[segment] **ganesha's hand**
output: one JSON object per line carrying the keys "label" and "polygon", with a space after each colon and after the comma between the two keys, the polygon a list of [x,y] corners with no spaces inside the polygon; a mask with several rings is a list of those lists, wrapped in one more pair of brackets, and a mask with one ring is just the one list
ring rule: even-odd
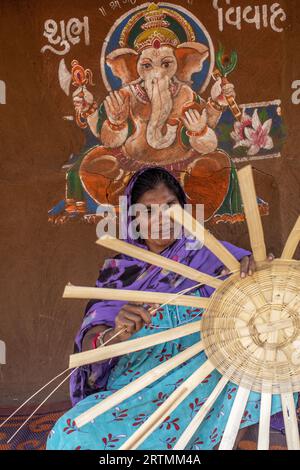
{"label": "ganesha's hand", "polygon": [[111,91],[104,101],[104,104],[107,116],[110,122],[114,125],[118,126],[124,124],[127,120],[129,116],[130,107],[129,100],[129,96],[123,97],[120,92],[116,91]]}
{"label": "ganesha's hand", "polygon": [[228,106],[228,103],[226,97],[231,97],[236,98],[236,94],[235,89],[233,84],[228,82],[229,81],[222,81],[221,77],[219,77],[216,81],[212,87],[211,92],[211,96],[212,100],[219,104],[220,106],[224,107]]}
{"label": "ganesha's hand", "polygon": [[182,119],[184,124],[188,131],[193,132],[201,132],[207,126],[207,122],[208,118],[206,109],[203,110],[202,114],[200,114],[198,110],[194,109],[190,109],[184,113],[184,117]]}
{"label": "ganesha's hand", "polygon": [[74,92],[72,96],[73,100],[73,104],[76,111],[83,113],[89,110],[94,102],[94,98],[92,94],[87,90],[86,86],[82,86],[84,87],[78,87],[78,89]]}

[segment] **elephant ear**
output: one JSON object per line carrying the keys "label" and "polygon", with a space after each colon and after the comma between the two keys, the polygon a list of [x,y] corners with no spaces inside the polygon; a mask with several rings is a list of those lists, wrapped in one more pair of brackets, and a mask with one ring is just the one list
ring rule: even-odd
{"label": "elephant ear", "polygon": [[203,44],[195,42],[186,42],[179,45],[175,51],[178,66],[177,70],[176,75],[178,79],[184,82],[191,83],[191,78],[193,73],[201,71],[203,66],[204,61],[209,57],[209,51],[208,47]]}
{"label": "elephant ear", "polygon": [[107,55],[106,59],[106,63],[110,66],[114,75],[120,78],[123,86],[136,81],[140,78],[137,71],[138,53],[132,49],[128,48],[121,48],[114,51]]}

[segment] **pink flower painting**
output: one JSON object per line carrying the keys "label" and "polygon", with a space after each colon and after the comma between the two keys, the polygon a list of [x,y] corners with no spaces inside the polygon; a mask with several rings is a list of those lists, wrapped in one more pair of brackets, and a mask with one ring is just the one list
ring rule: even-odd
{"label": "pink flower painting", "polygon": [[234,125],[234,131],[230,134],[232,138],[235,142],[234,148],[239,147],[247,147],[248,149],[247,155],[251,156],[255,156],[261,149],[271,150],[274,146],[273,141],[269,134],[272,126],[272,119],[268,119],[263,124],[260,120],[257,109],[254,112],[252,117],[244,112],[241,121],[237,121]]}

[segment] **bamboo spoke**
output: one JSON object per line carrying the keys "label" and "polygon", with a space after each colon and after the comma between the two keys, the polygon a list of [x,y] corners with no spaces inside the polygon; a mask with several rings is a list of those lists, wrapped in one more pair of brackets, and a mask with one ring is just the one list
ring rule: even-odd
{"label": "bamboo spoke", "polygon": [[181,385],[171,394],[168,398],[140,427],[120,448],[120,450],[133,450],[137,448],[176,408],[214,369],[214,365],[208,360],[197,370]]}
{"label": "bamboo spoke", "polygon": [[299,434],[297,418],[295,405],[294,400],[293,393],[281,393],[281,398],[283,414],[285,427],[285,431],[288,450],[300,450]]}
{"label": "bamboo spoke", "polygon": [[186,278],[196,281],[215,288],[219,287],[224,282],[220,280],[175,261],[154,253],[150,251],[133,245],[124,241],[106,235],[98,239],[96,243],[102,246],[138,259],[148,263],[179,274]]}
{"label": "bamboo spoke", "polygon": [[272,394],[268,392],[263,392],[261,393],[260,416],[259,425],[257,450],[268,450],[270,441],[270,422],[271,412],[272,398]]}
{"label": "bamboo spoke", "polygon": [[234,446],[239,429],[242,418],[248,399],[250,392],[251,391],[241,386],[239,386],[228,420],[226,425],[222,439],[220,443],[219,450],[231,450]]}
{"label": "bamboo spoke", "polygon": [[193,234],[199,241],[204,243],[204,245],[220,259],[224,265],[232,271],[237,271],[240,269],[240,265],[236,258],[207,230],[195,219],[186,211],[179,205],[174,205],[169,208],[166,212],[178,223],[184,226],[186,230]]}
{"label": "bamboo spoke", "polygon": [[282,259],[292,259],[295,253],[295,252],[300,240],[300,215],[297,220],[295,225],[292,230],[285,245],[284,249],[281,256]]}
{"label": "bamboo spoke", "polygon": [[136,393],[158,380],[158,379],[172,370],[184,362],[190,359],[203,350],[203,342],[197,342],[196,344],[190,347],[146,373],[139,378],[125,386],[88,410],[80,415],[74,420],[78,428],[82,427],[87,423],[96,418],[108,410],[134,395]]}
{"label": "bamboo spoke", "polygon": [[111,300],[112,299],[122,301],[130,301],[144,303],[164,304],[167,300],[168,304],[190,307],[201,308],[207,308],[209,302],[209,298],[203,298],[205,297],[182,295],[178,297],[178,294],[162,293],[142,291],[122,289],[116,289],[92,287],[85,287],[70,285],[70,284],[65,287],[63,295],[64,298],[93,299]]}
{"label": "bamboo spoke", "polygon": [[190,423],[178,440],[172,450],[184,450],[195,433],[219,396],[222,391],[223,391],[229,380],[225,377],[222,377],[210,395]]}
{"label": "bamboo spoke", "polygon": [[258,205],[251,165],[248,165],[237,172],[239,184],[243,202],[243,205],[247,223],[252,250],[255,261],[263,261],[267,258],[262,223]]}
{"label": "bamboo spoke", "polygon": [[104,348],[100,348],[70,355],[69,362],[69,368],[71,368],[106,360],[115,357],[131,353],[132,352],[148,348],[152,346],[183,337],[198,332],[200,336],[201,320],[196,322],[188,323],[179,327],[169,329],[169,330],[151,335],[111,345]]}

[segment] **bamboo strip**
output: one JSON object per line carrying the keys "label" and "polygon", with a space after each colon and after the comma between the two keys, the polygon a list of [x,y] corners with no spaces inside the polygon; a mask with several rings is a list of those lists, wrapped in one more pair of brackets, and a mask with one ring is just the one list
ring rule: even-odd
{"label": "bamboo strip", "polygon": [[193,357],[204,349],[202,342],[198,342],[190,347],[168,360],[164,362],[127,385],[80,415],[75,420],[76,426],[79,428],[96,418],[108,410],[134,395],[136,393],[158,380],[161,377],[177,367],[179,365]]}
{"label": "bamboo strip", "polygon": [[70,355],[69,362],[69,368],[78,367],[84,365],[106,360],[115,357],[131,353],[132,352],[148,348],[155,345],[159,344],[192,334],[200,331],[201,327],[201,321],[202,320],[190,323],[158,333],[152,335],[126,341],[108,346],[104,348],[100,348],[83,352]]}
{"label": "bamboo strip", "polygon": [[295,253],[295,252],[300,240],[300,216],[299,216],[294,227],[293,228],[288,238],[281,256],[282,259],[292,259]]}
{"label": "bamboo strip", "polygon": [[213,253],[221,260],[224,265],[232,271],[239,271],[240,267],[240,264],[237,260],[218,240],[195,219],[186,211],[179,205],[173,205],[165,212],[168,214],[178,223],[184,226],[186,230],[190,232],[201,242]]}
{"label": "bamboo strip", "polygon": [[209,298],[207,298],[196,296],[181,295],[168,293],[163,293],[142,291],[122,289],[101,288],[95,287],[85,287],[70,285],[70,284],[65,287],[63,298],[92,299],[97,299],[108,300],[112,299],[120,301],[160,304],[167,302],[172,305],[200,308],[207,308],[209,302]]}
{"label": "bamboo strip", "polygon": [[229,380],[223,376],[218,383],[201,408],[194,417],[188,426],[178,440],[172,450],[184,450],[193,436],[212,407],[218,397],[228,383]]}
{"label": "bamboo strip", "polygon": [[281,393],[281,398],[283,414],[285,427],[285,431],[288,450],[300,450],[300,446],[298,425],[296,411],[293,394],[294,393]]}
{"label": "bamboo strip", "polygon": [[261,393],[260,416],[259,425],[257,450],[268,450],[270,441],[270,422],[271,412],[272,398],[272,394],[267,392],[263,392]]}
{"label": "bamboo strip", "polygon": [[252,250],[254,258],[257,262],[266,260],[267,256],[262,223],[257,202],[257,199],[251,165],[248,165],[237,172],[239,184],[243,202],[243,206],[246,218]]}
{"label": "bamboo strip", "polygon": [[133,450],[137,448],[176,408],[214,369],[214,365],[208,360],[198,369],[169,396],[165,401],[139,428],[120,448],[120,450]]}
{"label": "bamboo strip", "polygon": [[220,443],[219,450],[231,450],[234,446],[239,429],[243,414],[250,394],[250,390],[243,387],[239,386],[228,420],[226,425],[222,439]]}
{"label": "bamboo strip", "polygon": [[183,277],[199,282],[197,283],[203,282],[203,284],[216,288],[222,284],[222,281],[204,273],[200,272],[193,268],[191,268],[176,261],[169,259],[145,249],[138,247],[124,241],[105,235],[96,241],[96,243],[102,246],[138,259],[172,272],[182,275]]}

